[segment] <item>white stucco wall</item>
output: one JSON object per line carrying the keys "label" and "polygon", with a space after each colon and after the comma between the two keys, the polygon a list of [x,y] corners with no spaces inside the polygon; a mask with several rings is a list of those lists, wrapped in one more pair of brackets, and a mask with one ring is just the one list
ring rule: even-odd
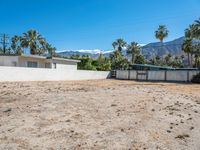
{"label": "white stucco wall", "polygon": [[132,70],[130,70],[130,71],[130,78],[131,80],[135,80],[136,78],[136,74],[137,76],[136,71]]}
{"label": "white stucco wall", "polygon": [[76,70],[60,69],[56,69],[38,68],[33,68],[15,67],[4,67],[0,66],[0,80],[1,82],[10,81],[51,81],[70,80],[80,80],[99,79],[105,79],[109,76],[110,72],[106,71],[92,71]]}
{"label": "white stucco wall", "polygon": [[164,81],[165,79],[165,71],[148,71],[148,80],[157,81]]}
{"label": "white stucco wall", "polygon": [[[182,82],[187,82],[189,78],[189,81],[191,81],[192,77],[198,73],[200,72],[200,71],[153,71],[148,71],[148,77],[147,75],[148,81],[169,81]],[[128,70],[117,70],[116,75],[117,75],[116,78],[119,79],[129,79],[128,76]],[[137,79],[136,77],[137,71],[133,70],[131,70],[130,73],[130,79]],[[146,76],[144,75],[138,75],[138,80],[146,80]],[[165,72],[166,72],[166,77],[165,76]],[[142,72],[140,71],[139,71],[140,73]]]}
{"label": "white stucco wall", "polygon": [[167,71],[167,80],[170,81],[180,81],[187,82],[188,78],[187,80],[187,71]]}
{"label": "white stucco wall", "polygon": [[128,79],[128,70],[117,70],[116,73],[116,78],[119,79]]}

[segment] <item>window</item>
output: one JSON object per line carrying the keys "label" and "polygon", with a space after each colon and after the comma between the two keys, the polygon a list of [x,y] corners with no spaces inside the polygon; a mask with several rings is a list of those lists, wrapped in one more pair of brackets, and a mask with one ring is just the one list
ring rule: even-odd
{"label": "window", "polygon": [[53,63],[53,68],[56,69],[56,63]]}
{"label": "window", "polygon": [[27,63],[27,67],[36,68],[38,67],[38,63],[36,62],[28,61]]}

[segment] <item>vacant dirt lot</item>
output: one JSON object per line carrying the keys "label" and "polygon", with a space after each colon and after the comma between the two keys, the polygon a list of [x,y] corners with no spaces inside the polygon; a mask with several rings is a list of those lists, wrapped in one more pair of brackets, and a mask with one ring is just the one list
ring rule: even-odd
{"label": "vacant dirt lot", "polygon": [[121,149],[147,149],[151,150],[158,149],[169,150],[167,149],[192,150],[200,150],[200,85],[165,83],[158,83],[111,80],[97,80],[98,81],[50,82],[30,82],[0,83],[0,149],[4,150],[9,149],[31,149],[36,150],[47,149],[51,150],[56,149]]}

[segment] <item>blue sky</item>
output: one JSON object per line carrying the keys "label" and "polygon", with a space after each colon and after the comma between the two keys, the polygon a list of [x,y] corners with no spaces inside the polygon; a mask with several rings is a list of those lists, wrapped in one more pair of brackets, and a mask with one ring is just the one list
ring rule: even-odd
{"label": "blue sky", "polygon": [[54,45],[59,51],[67,49],[67,50],[86,49],[100,49],[107,50],[112,49],[111,43],[118,38],[123,38],[128,42],[135,41],[139,43],[144,44],[157,41],[154,36],[154,32],[157,28],[159,24],[165,24],[170,32],[169,37],[165,40],[168,41],[180,37],[184,35],[184,29],[196,19],[200,17],[200,0],[0,0],[0,33],[5,33],[11,36],[25,32],[30,29],[36,29],[46,38],[48,42]]}

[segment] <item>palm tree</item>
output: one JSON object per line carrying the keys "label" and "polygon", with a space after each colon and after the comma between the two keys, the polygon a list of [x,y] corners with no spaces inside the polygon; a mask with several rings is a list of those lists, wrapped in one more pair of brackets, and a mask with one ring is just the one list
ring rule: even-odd
{"label": "palm tree", "polygon": [[160,56],[157,55],[155,58],[157,66],[158,65],[160,65],[160,58],[161,60]]}
{"label": "palm tree", "polygon": [[126,46],[127,44],[124,40],[120,38],[121,39],[118,39],[114,42],[112,44],[113,47],[116,51],[116,47],[117,49],[120,53],[122,52],[122,48]]}
{"label": "palm tree", "polygon": [[195,37],[195,33],[197,30],[197,26],[194,24],[190,25],[189,26],[185,31],[185,36],[186,38],[190,38],[191,39]]}
{"label": "palm tree", "polygon": [[46,43],[46,40],[35,30],[30,30],[26,33],[24,33],[22,38],[21,39],[21,45],[23,48],[27,48],[29,47],[30,49],[30,53],[34,55],[37,54],[41,54],[41,53],[40,49],[38,53],[38,50],[39,46],[42,46],[44,51],[42,52],[43,54],[45,50],[46,51],[45,47]]}
{"label": "palm tree", "polygon": [[167,37],[169,32],[166,27],[165,25],[159,25],[159,28],[155,31],[155,35],[156,39],[159,39],[162,44],[163,42],[163,40]]}
{"label": "palm tree", "polygon": [[167,65],[170,65],[171,61],[172,54],[171,56],[170,52],[166,57],[165,55],[165,61]]}
{"label": "palm tree", "polygon": [[196,36],[193,38],[200,39],[200,17],[197,21],[196,19],[195,22],[196,29],[194,35]]}
{"label": "palm tree", "polygon": [[190,68],[191,65],[190,54],[192,50],[192,39],[188,38],[186,38],[183,43],[182,45],[182,49],[188,56],[188,65]]}
{"label": "palm tree", "polygon": [[20,44],[21,37],[19,36],[14,35],[16,36],[12,37],[11,47],[14,52],[14,54],[16,54],[21,55],[23,52],[23,50]]}
{"label": "palm tree", "polygon": [[131,55],[131,61],[133,65],[135,61],[135,56],[140,54],[140,49],[141,49],[137,42],[132,42],[130,43],[132,44],[128,45],[127,50],[127,54]]}
{"label": "palm tree", "polygon": [[55,55],[56,48],[54,47],[52,47],[52,45],[48,43],[46,44],[46,48],[48,52],[50,55],[50,57],[56,56]]}

